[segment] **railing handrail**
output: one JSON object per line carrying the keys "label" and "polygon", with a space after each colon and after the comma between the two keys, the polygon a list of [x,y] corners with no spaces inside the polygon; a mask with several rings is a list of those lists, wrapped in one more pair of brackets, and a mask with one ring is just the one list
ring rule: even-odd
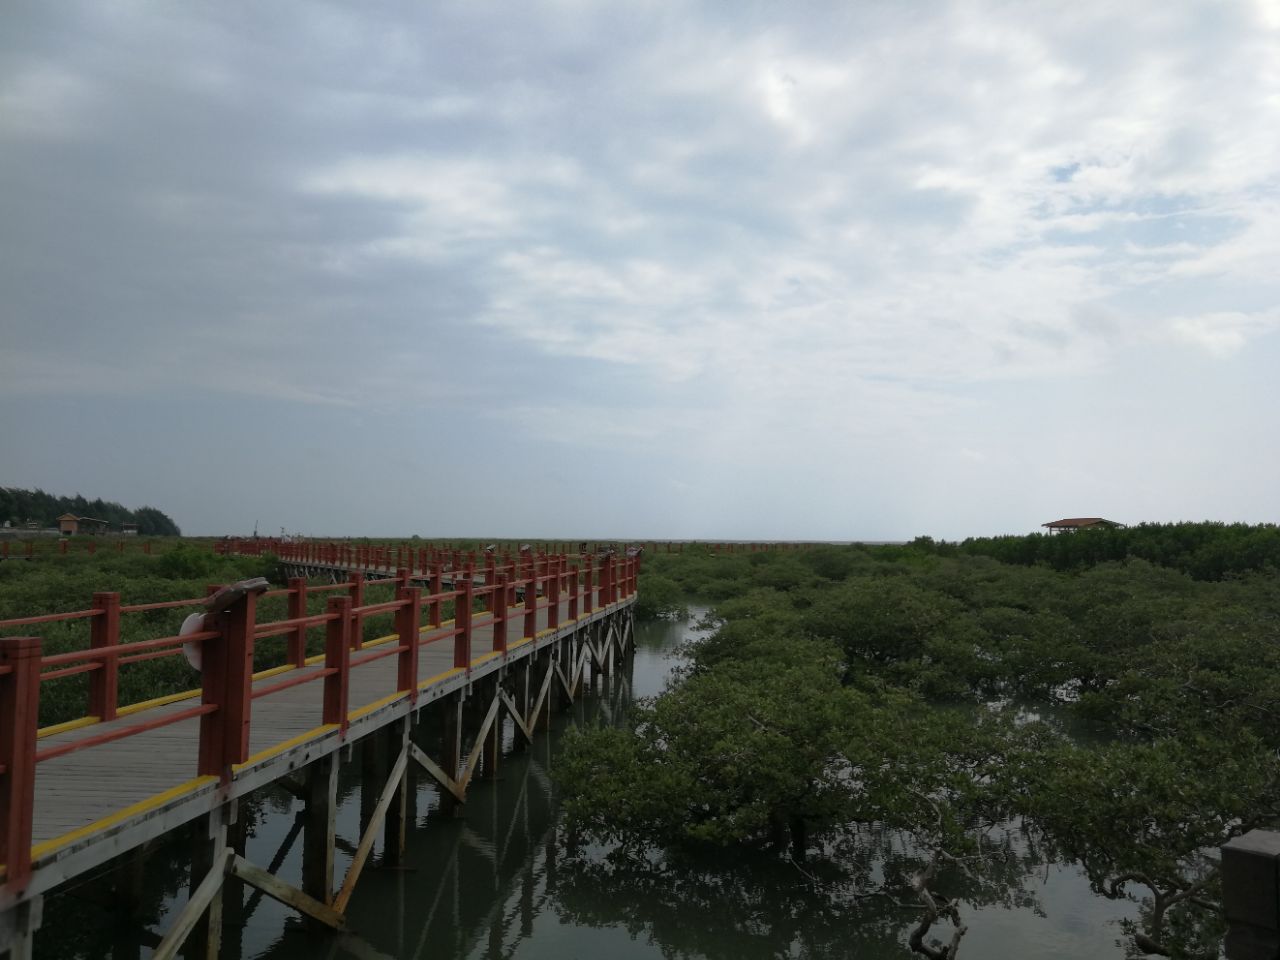
{"label": "railing handrail", "polygon": [[[0,862],[5,886],[20,893],[31,873],[31,833],[37,764],[187,720],[200,719],[197,772],[227,780],[234,765],[247,761],[253,701],[315,680],[324,683],[322,723],[347,728],[351,669],[392,656],[398,658],[395,694],[417,698],[419,652],[424,645],[454,639],[454,668],[472,670],[471,644],[475,627],[492,623],[494,652],[506,651],[507,624],[522,614],[524,638],[536,638],[538,611],[547,610],[548,629],[558,628],[562,585],[568,588],[568,615],[572,620],[636,593],[639,558],[610,555],[598,558],[526,554],[521,560],[499,563],[491,555],[482,568],[484,580],[477,586],[475,566],[446,571],[440,561],[419,572],[402,566],[385,579],[396,587],[393,600],[363,604],[366,581],[363,569],[351,569],[348,583],[314,587],[295,577],[287,588],[267,592],[288,599],[291,614],[282,620],[257,623],[257,595],[248,589],[225,611],[208,614],[197,632],[120,643],[121,615],[204,604],[206,598],[121,605],[118,592],[95,592],[93,607],[82,611],[0,620],[0,629],[79,619],[91,623],[89,648],[44,655],[38,637],[0,637]],[[202,660],[200,703],[38,750],[39,692],[43,682],[82,673],[90,673],[89,714],[60,728],[113,720],[121,714],[116,691],[120,663],[181,654],[188,645],[199,646]],[[306,630],[323,626],[327,631],[322,668],[254,688],[253,655],[257,640],[288,636],[286,672],[317,662],[306,656]],[[363,617],[392,613],[396,631],[387,637],[363,643],[360,636]],[[307,595],[345,588],[347,593],[329,597],[324,614],[305,614]],[[452,599],[456,608],[451,627],[441,621],[442,604]],[[484,601],[488,619],[474,615],[477,599]],[[430,582],[430,593],[412,584],[414,579]],[[448,571],[452,590],[442,589]]]}

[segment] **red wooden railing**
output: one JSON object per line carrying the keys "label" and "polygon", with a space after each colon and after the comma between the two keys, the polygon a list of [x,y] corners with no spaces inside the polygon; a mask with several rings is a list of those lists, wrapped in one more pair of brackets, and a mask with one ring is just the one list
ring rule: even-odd
{"label": "red wooden railing", "polygon": [[[271,538],[215,540],[214,551],[255,555],[268,552],[280,554],[287,548],[290,559],[311,558],[324,563],[334,558],[379,558],[379,563],[387,562],[383,569],[393,569],[400,563],[396,558],[400,551],[421,552],[433,557],[458,555],[475,557],[475,552],[452,547],[405,545],[399,547],[333,542],[280,540]],[[109,537],[68,541],[49,538],[17,538],[0,539],[0,559],[31,557],[42,554],[64,555],[82,553],[93,555],[99,550],[122,553],[135,548],[146,554],[153,554],[153,541],[138,541],[134,538]],[[634,544],[651,553],[683,553],[687,547],[706,549],[717,554],[767,551],[792,551],[811,548],[811,543],[791,542],[641,541]],[[622,544],[584,541],[575,544],[557,543],[539,547],[551,553],[595,553],[607,548],[622,549]],[[317,545],[333,549],[328,553],[316,550]],[[351,559],[343,559],[344,563],[355,564]]]}
{"label": "red wooden railing", "polygon": [[[271,538],[229,538],[214,543],[215,552],[256,556],[269,553],[289,562],[345,565],[390,571],[402,566],[416,566],[422,570],[432,563],[443,562],[446,566],[459,567],[468,563],[475,568],[482,563],[483,552],[449,545],[403,543],[396,545],[356,543],[348,541],[286,540]],[[579,553],[596,555],[611,551],[624,554],[641,548],[648,553],[679,553],[696,548],[725,554],[770,551],[786,552],[809,549],[819,544],[804,542],[635,541],[624,544],[600,541],[582,541],[577,543],[552,543],[544,549],[551,555]],[[501,543],[502,551],[509,557],[515,546]]]}
{"label": "red wooden railing", "polygon": [[[314,587],[297,577],[285,588],[260,595],[288,597],[287,619],[257,623],[258,596],[248,592],[222,613],[208,614],[199,632],[120,644],[120,616],[152,610],[200,606],[205,598],[123,606],[117,593],[96,593],[90,609],[0,621],[0,630],[73,620],[90,621],[89,649],[43,655],[38,636],[0,637],[0,854],[5,888],[20,892],[30,876],[35,783],[39,764],[199,716],[196,774],[230,779],[233,766],[248,760],[253,701],[309,682],[323,683],[321,723],[345,730],[349,719],[349,679],[355,667],[392,656],[398,658],[394,693],[417,699],[420,650],[429,643],[454,641],[453,667],[470,671],[473,630],[492,622],[493,651],[505,651],[516,591],[524,589],[523,637],[536,637],[539,611],[546,610],[548,629],[559,625],[559,602],[567,592],[570,619],[633,596],[637,588],[639,557],[581,557],[573,565],[567,556],[526,555],[502,564],[491,554],[485,561],[480,585],[471,565],[447,570],[439,560],[416,576],[429,582],[428,593],[409,583],[415,574],[405,565],[392,580],[366,581],[358,570],[344,583]],[[199,704],[41,748],[38,726],[40,684],[63,677],[89,673],[88,715],[58,727],[62,730],[113,720],[127,711],[145,717],[147,704],[118,705],[118,666],[158,657],[182,655],[183,644],[199,644],[202,664]],[[306,664],[307,630],[325,628],[323,668],[254,687],[253,658],[258,641],[286,637],[286,665],[266,673],[288,672]],[[390,612],[396,626],[390,638],[361,642],[362,619]],[[365,587],[384,584],[395,587],[393,600],[365,603]],[[323,613],[307,615],[307,597],[332,591]],[[453,600],[456,611],[452,624],[441,620],[443,605]],[[453,589],[442,589],[446,575]]]}

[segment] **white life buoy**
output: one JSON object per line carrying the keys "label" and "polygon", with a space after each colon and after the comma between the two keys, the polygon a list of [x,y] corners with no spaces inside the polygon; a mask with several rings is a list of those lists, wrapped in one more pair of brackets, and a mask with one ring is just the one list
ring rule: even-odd
{"label": "white life buoy", "polygon": [[[197,672],[201,671],[202,665],[202,644],[198,642],[183,643],[182,649],[185,659]],[[189,615],[183,622],[179,631],[179,637],[202,631],[206,613],[196,612]]]}

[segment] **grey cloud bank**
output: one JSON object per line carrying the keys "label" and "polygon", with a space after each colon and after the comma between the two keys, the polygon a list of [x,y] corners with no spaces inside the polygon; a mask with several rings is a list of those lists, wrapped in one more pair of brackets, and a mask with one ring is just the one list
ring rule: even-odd
{"label": "grey cloud bank", "polygon": [[1124,520],[1274,520],[1280,461],[1277,424],[1280,298],[1280,2],[1220,4],[642,4],[9,4],[0,20],[0,483],[159,505],[193,534],[284,528],[322,534],[888,539],[1022,531],[1063,514],[1102,514]]}

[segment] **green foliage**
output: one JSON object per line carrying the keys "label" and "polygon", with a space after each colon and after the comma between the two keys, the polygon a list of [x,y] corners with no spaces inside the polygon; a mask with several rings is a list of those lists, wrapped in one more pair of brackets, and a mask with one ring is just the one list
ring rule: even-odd
{"label": "green foliage", "polygon": [[561,773],[567,782],[578,785],[566,800],[569,819],[609,840],[643,839],[662,844],[685,842],[725,843],[769,839],[781,825],[798,818],[823,824],[844,818],[842,770],[830,761],[837,757],[845,720],[858,710],[858,694],[840,684],[835,650],[816,641],[795,646],[784,660],[775,660],[770,670],[754,670],[751,664],[733,663],[688,679],[669,694],[635,710],[628,730],[604,728],[572,738]]}
{"label": "green foliage", "polygon": [[687,608],[681,588],[675,581],[660,574],[653,574],[642,572],[638,581],[638,595],[635,607],[635,614],[638,619],[647,620],[663,618],[676,619],[686,615]]}
{"label": "green foliage", "polygon": [[901,547],[826,547],[809,551],[717,555],[705,549],[646,559],[645,575],[715,607],[716,632],[691,647],[676,686],[636,710],[627,729],[590,730],[573,737],[561,773],[571,828],[624,849],[659,847],[670,853],[730,845],[782,850],[785,834],[797,849],[838,850],[864,864],[873,827],[906,837],[898,855],[881,851],[881,881],[898,896],[920,897],[925,919],[908,940],[918,952],[943,955],[923,941],[932,923],[949,918],[960,933],[956,902],[930,893],[941,884],[955,890],[961,863],[971,898],[1012,896],[1009,876],[995,878],[995,833],[1014,828],[1035,847],[1082,866],[1099,895],[1140,900],[1141,914],[1126,927],[1131,951],[1214,957],[1222,934],[1216,866],[1204,852],[1253,827],[1280,823],[1280,579],[1274,577],[1276,528],[1185,524],[948,544],[922,539]]}
{"label": "green foliage", "polygon": [[1045,565],[1060,571],[1080,571],[1104,562],[1137,558],[1179,570],[1198,580],[1218,580],[1237,574],[1280,569],[1280,528],[1273,524],[1256,525],[1203,522],[1199,523],[1146,524],[1125,528],[1088,528],[1069,534],[1052,535],[1036,534],[1020,537],[972,538],[956,546],[915,540],[914,544],[937,553],[957,550],[964,554],[990,556],[1010,564]]}
{"label": "green foliage", "polygon": [[[155,557],[133,552],[36,556],[33,560],[0,562],[0,620],[89,609],[96,591],[117,591],[125,605],[204,597],[208,585],[261,576],[279,580],[275,557],[237,558],[215,556],[207,545],[185,543]],[[176,655],[121,666],[119,701],[121,705],[198,687],[199,678],[182,657]],[[47,725],[84,716],[87,708],[87,678],[81,675],[41,683],[40,724]],[[124,643],[175,635],[192,607],[122,614],[120,641]],[[89,648],[89,622],[81,620],[1,629],[4,635],[39,635],[46,654]],[[282,645],[264,643],[254,664],[260,669],[281,662]],[[280,598],[260,602],[260,619],[284,619],[286,607]]]}
{"label": "green foliage", "polygon": [[29,520],[34,520],[44,527],[56,526],[57,517],[67,513],[108,521],[117,531],[123,523],[137,523],[139,536],[180,536],[180,530],[171,518],[156,508],[145,506],[132,511],[118,503],[99,499],[89,500],[78,494],[72,497],[60,497],[42,491],[0,487],[0,521],[8,520],[16,527],[21,527]]}

